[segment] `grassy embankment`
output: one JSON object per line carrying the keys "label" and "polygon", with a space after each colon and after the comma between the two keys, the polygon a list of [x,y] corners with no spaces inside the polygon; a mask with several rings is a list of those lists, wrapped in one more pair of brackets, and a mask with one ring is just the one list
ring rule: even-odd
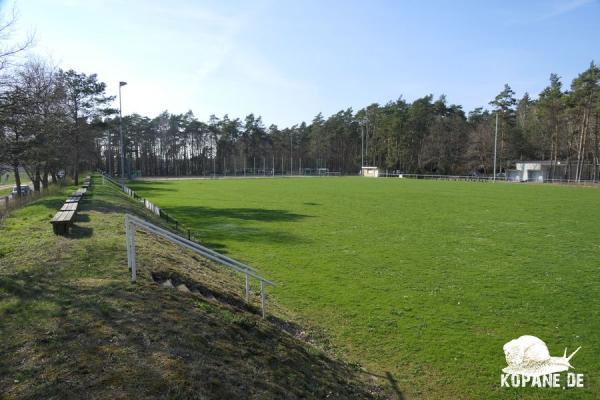
{"label": "grassy embankment", "polygon": [[[284,322],[273,317],[269,321],[261,320],[256,306],[245,307],[240,297],[243,286],[242,278],[174,246],[141,233],[137,234],[139,275],[137,284],[130,283],[126,259],[123,213],[128,212],[151,218],[136,204],[96,178],[93,194],[84,200],[76,224],[69,237],[55,236],[48,222],[73,187],[67,187],[62,194],[43,198],[15,212],[0,227],[0,398],[51,399],[84,398],[202,398],[213,399],[238,398],[368,398],[371,390],[355,370],[279,329]],[[159,286],[154,279],[167,279],[202,293],[197,295]],[[284,313],[268,296],[268,309],[278,315]],[[288,330],[298,332],[299,328],[289,323]]]}

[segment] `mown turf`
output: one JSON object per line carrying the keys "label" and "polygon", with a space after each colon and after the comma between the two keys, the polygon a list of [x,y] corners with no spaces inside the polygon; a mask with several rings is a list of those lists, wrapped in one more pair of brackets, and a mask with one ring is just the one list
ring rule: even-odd
{"label": "mown turf", "polygon": [[[0,227],[0,399],[129,399],[133,398],[170,399],[221,399],[370,398],[381,393],[370,384],[366,385],[358,372],[282,330],[299,333],[302,329],[272,315],[265,321],[259,316],[256,291],[248,307],[240,296],[243,286],[242,278],[168,243],[140,232],[136,235],[139,275],[137,284],[130,283],[126,259],[123,213],[127,211],[152,219],[137,205],[97,179],[92,195],[85,198],[75,226],[69,237],[54,236],[49,221],[72,188],[66,188],[63,194],[46,197],[12,214]],[[196,295],[160,287],[153,279],[153,275],[198,290],[204,295]],[[279,315],[283,312],[268,296],[268,310]]]}
{"label": "mown turf", "polygon": [[[281,284],[273,291],[277,299],[308,322],[324,329],[338,348],[410,398],[600,398],[600,345],[600,244],[600,193],[599,189],[540,185],[498,184],[351,178],[300,178],[292,179],[217,180],[137,182],[131,186],[184,223],[206,243],[246,261]],[[585,389],[500,389],[500,370],[506,366],[502,344],[523,334],[535,335],[546,341],[552,355],[562,355],[564,348],[583,347],[572,361],[577,373],[585,373]]]}

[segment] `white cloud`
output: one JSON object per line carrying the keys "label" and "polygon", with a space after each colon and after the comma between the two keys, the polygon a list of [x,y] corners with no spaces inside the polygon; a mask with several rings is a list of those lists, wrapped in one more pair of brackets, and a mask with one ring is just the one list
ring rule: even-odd
{"label": "white cloud", "polygon": [[520,14],[510,22],[521,24],[531,23],[544,21],[564,15],[591,4],[595,3],[596,0],[559,0],[549,4],[544,2],[543,1],[544,8],[543,10],[539,10],[533,15],[527,15],[522,9]]}
{"label": "white cloud", "polygon": [[541,16],[540,20],[548,19],[568,13],[582,7],[586,5],[594,2],[594,0],[571,0],[567,1],[562,1],[554,4],[553,10]]}

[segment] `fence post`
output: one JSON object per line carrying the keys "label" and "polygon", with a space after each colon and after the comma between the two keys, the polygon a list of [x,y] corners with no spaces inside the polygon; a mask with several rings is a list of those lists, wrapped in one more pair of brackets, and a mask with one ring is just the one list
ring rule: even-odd
{"label": "fence post", "polygon": [[190,229],[187,230],[188,234],[188,240],[191,240],[191,233]]}

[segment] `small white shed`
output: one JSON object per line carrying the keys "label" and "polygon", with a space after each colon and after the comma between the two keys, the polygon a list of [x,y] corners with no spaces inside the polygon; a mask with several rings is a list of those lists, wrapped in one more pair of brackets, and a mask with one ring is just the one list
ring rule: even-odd
{"label": "small white shed", "polygon": [[379,171],[378,167],[370,166],[363,166],[361,169],[361,174],[362,176],[371,177],[378,177],[379,175]]}

